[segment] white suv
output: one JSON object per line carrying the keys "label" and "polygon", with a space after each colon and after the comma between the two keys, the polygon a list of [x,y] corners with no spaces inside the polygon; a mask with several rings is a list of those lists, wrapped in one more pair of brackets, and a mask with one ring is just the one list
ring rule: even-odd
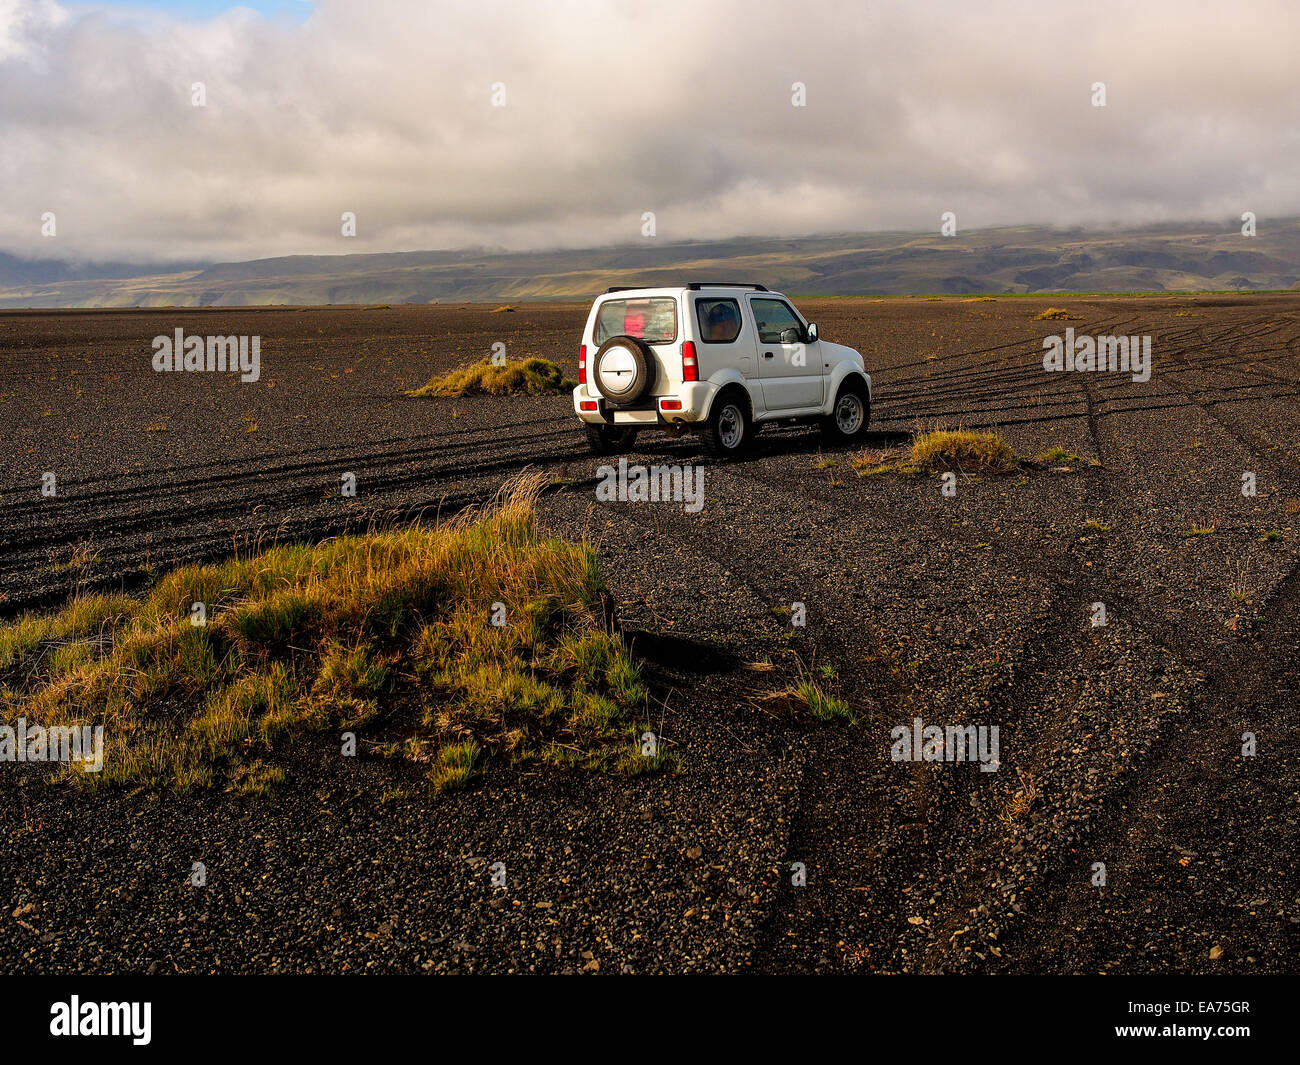
{"label": "white suv", "polygon": [[814,420],[834,439],[849,442],[863,435],[870,418],[872,385],[859,352],[819,339],[816,323],[807,323],[785,297],[756,284],[693,283],[683,286],[656,288],[612,288],[595,300],[585,327],[579,357],[579,383],[573,394],[574,409],[585,424],[589,444],[599,455],[631,448],[639,428],[658,428],[676,435],[693,429],[714,454],[736,454],[747,444],[759,422]]}

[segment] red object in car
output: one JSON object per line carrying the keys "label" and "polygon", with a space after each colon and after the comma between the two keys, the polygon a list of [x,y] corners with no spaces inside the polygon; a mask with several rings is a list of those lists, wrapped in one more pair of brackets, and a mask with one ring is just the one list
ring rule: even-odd
{"label": "red object in car", "polygon": [[679,400],[663,400],[661,403],[661,408],[665,410],[682,410],[682,402]]}
{"label": "red object in car", "polygon": [[684,341],[682,347],[682,359],[683,381],[688,382],[698,381],[698,367],[695,344],[691,341]]}
{"label": "red object in car", "polygon": [[580,401],[579,408],[584,411],[594,411],[598,409],[598,404],[594,401]]}
{"label": "red object in car", "polygon": [[580,349],[578,367],[578,378],[579,384],[587,384],[587,378],[586,359],[587,345],[581,345]]}

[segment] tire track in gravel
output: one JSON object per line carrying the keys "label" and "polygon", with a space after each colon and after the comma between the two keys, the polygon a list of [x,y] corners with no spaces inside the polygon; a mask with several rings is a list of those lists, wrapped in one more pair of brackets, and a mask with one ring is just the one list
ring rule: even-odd
{"label": "tire track in gravel", "polygon": [[[1077,575],[1094,589],[1086,594],[1106,603],[1128,622],[1137,621],[1135,630],[1163,652],[1176,655],[1185,669],[1195,675],[1196,664],[1189,660],[1170,619],[1181,613],[1166,602],[1153,609],[1150,588],[1125,589],[1135,578],[1113,574],[1110,554],[1104,553],[1091,564],[1092,574],[1085,568]],[[1042,889],[1046,871],[1060,866],[1065,844],[1083,838],[1112,838],[1113,832],[1101,831],[1094,825],[1066,824],[1067,837],[1034,841],[1038,844],[1037,851],[1030,851],[1026,842],[1015,843],[1015,852],[1023,856],[1011,864],[1010,874],[1002,880],[1003,895],[1008,895],[1008,885],[1016,885],[1021,900],[1014,912],[1021,911],[1025,892]],[[1115,485],[1107,455],[1118,453],[1109,441],[1103,444],[1103,433],[1116,434],[1121,430],[1109,418],[1103,431],[1100,411],[1093,397],[1090,376],[1084,374],[1082,382],[1086,395],[1089,431],[1103,468],[1088,485],[1101,491],[1090,494],[1092,506],[1100,507],[1099,513],[1109,515],[1115,513]],[[1135,788],[1150,772],[1170,763],[1162,753],[1162,744],[1170,726],[1168,714],[1156,722],[1156,730],[1142,754],[1141,762],[1126,773],[1120,784],[1126,790]],[[1055,719],[1036,745],[1049,751],[1071,733],[1074,708],[1068,703],[1058,709]],[[1016,924],[1010,912],[999,922],[971,922],[982,930],[994,929],[997,935]],[[1090,655],[1082,639],[1076,639],[1068,661],[1086,665]],[[1048,620],[1047,631],[1055,633],[1070,633],[1073,627],[1067,617],[1057,616]],[[1257,452],[1257,442],[1235,433],[1239,443],[1250,452]],[[1049,660],[1063,652],[1058,645],[1050,653],[1037,656]],[[1229,647],[1221,653],[1220,662],[1230,661],[1233,652]],[[990,898],[982,904],[987,909],[998,901]],[[1014,683],[1020,696],[1024,681]],[[1212,416],[1207,404],[1197,403]],[[970,901],[978,901],[978,891]]]}
{"label": "tire track in gravel", "polygon": [[[912,785],[890,791],[883,765],[874,780],[882,793],[864,805],[861,795],[835,787],[843,775],[836,770],[845,757],[840,736],[811,736],[791,837],[791,856],[821,856],[819,865],[832,866],[826,847],[835,852],[842,866],[854,863],[844,855],[844,840],[828,828],[852,812],[859,826],[878,819],[868,854],[857,856],[857,867],[871,871],[870,904],[875,907],[872,920],[894,926],[894,953],[871,959],[872,966],[905,969],[913,928],[902,923],[903,915],[917,906],[902,886],[922,878],[935,893],[948,890],[953,874],[946,863],[971,860],[969,841],[960,838],[961,832],[944,832],[944,826],[963,825],[969,820],[969,806],[960,802],[975,785],[966,773],[915,773]],[[731,474],[754,482],[767,491],[775,490],[799,506],[812,506],[848,519],[862,502],[860,498],[822,489],[815,483],[795,491],[784,489],[783,482],[752,474],[749,462],[730,465]],[[788,913],[771,922],[764,947],[757,953],[763,967],[780,969],[792,965],[795,959],[782,956],[781,944],[797,935],[796,929],[809,921],[827,925],[826,900],[820,900],[815,915],[805,906],[802,923]],[[928,527],[917,535],[924,542],[970,550],[980,531],[952,532],[937,512],[915,511]],[[864,887],[858,885],[830,897],[831,908],[842,916],[831,928],[839,936],[855,923],[852,901]],[[1056,595],[1047,628],[1052,633],[1071,633],[1078,614],[1068,618],[1064,595]],[[1009,573],[1024,564],[999,545],[990,545]],[[910,690],[919,687],[918,678],[908,675]],[[925,813],[907,816],[909,806]],[[885,722],[873,722],[882,736]],[[815,965],[818,959],[803,957],[802,962]],[[911,702],[905,694],[895,706]]]}
{"label": "tire track in gravel", "polygon": [[[1079,603],[1092,600],[1077,599],[1078,592],[1073,592],[1068,600],[1062,592],[1068,582],[1071,586],[1089,575],[1097,583],[1098,591],[1089,593],[1113,605],[1121,604],[1121,616],[1140,623],[1140,632],[1161,634],[1164,650],[1170,650],[1175,638],[1161,621],[1168,614],[1156,614],[1146,609],[1134,610],[1130,601],[1113,593],[1114,579],[1104,565],[1090,574],[1084,568],[1075,573],[1068,564],[1060,565],[1054,558],[1052,567],[1059,575],[1054,584],[1056,591],[1048,611],[1045,630],[1065,639],[1053,639],[1051,647],[1041,644],[1019,670],[1019,677],[1046,675],[1048,664],[1063,654],[1062,641],[1075,644],[1072,661],[1087,661],[1086,641],[1075,632],[1080,628]],[[1100,488],[1100,492],[1090,492],[1084,510],[1100,504],[1103,514],[1112,510],[1110,474],[1104,467],[1108,449],[1103,444],[1098,422],[1098,410],[1091,393],[1090,383],[1085,376],[1083,385],[1088,424],[1095,450],[1104,463],[1099,477],[1087,479],[1089,488]],[[1044,742],[1050,747],[1065,730],[1070,709],[1068,705],[1059,710]],[[942,956],[946,950],[940,937],[937,947],[930,950],[929,964],[944,968]],[[1013,688],[1017,701],[1023,701],[1025,685],[1021,678],[1006,684],[1008,695]],[[954,806],[960,797],[957,786],[939,789],[951,800],[944,805]],[[945,824],[961,818],[961,810],[948,809],[940,819]],[[974,897],[967,900],[985,907],[993,899],[981,899],[981,892],[976,891]],[[1018,715],[1004,711],[1000,720],[1015,721]],[[941,777],[943,784],[953,784],[954,773]],[[1015,878],[1023,885],[1024,873]],[[1074,609],[1067,609],[1067,602],[1074,603]]]}
{"label": "tire track in gravel", "polygon": [[[1275,458],[1278,448],[1264,436],[1256,425],[1243,426],[1240,422],[1224,417],[1219,408],[1225,404],[1220,400],[1212,403],[1195,399],[1197,394],[1230,392],[1241,388],[1258,386],[1231,386],[1207,387],[1193,393],[1174,383],[1172,387],[1189,398],[1212,420],[1235,438],[1247,450],[1273,468],[1274,473],[1281,470],[1295,475],[1294,463],[1281,463]],[[1175,348],[1170,354],[1179,364],[1179,373],[1196,373],[1206,377],[1230,371],[1216,363],[1199,364],[1190,360],[1185,352]],[[1275,393],[1253,398],[1282,399],[1300,397],[1296,387],[1300,383],[1277,379],[1274,383],[1291,388],[1289,392]],[[1200,329],[1191,331],[1206,343],[1216,345],[1228,342],[1231,337],[1229,329],[1211,338],[1204,338]],[[1235,354],[1229,357],[1242,358],[1246,356]]]}
{"label": "tire track in gravel", "polygon": [[[950,877],[936,869],[925,886],[934,901],[948,885],[946,905],[936,914],[925,915],[922,905],[915,906],[923,923],[912,930],[924,940],[912,946],[921,955],[920,971],[958,970],[988,955],[979,949],[998,936],[1015,915],[998,896],[1001,885],[1014,880],[1021,892],[1011,896],[1011,905],[1022,908],[1025,889],[1032,890],[1034,859],[1043,860],[1052,842],[1046,841],[1034,850],[1009,842],[993,813],[992,778],[983,778],[968,765],[940,766],[933,774],[937,798],[935,813],[936,833],[946,829],[954,859]],[[1053,683],[1061,660],[1079,663],[1085,671],[1090,649],[1082,633],[1083,605],[1093,600],[1086,588],[1088,571],[1072,553],[1073,537],[1067,531],[1055,551],[1041,553],[1039,586],[1049,590],[1044,612],[1023,620],[1022,650],[1006,673],[995,681],[989,693],[987,721],[998,722],[1010,745],[1012,757],[1002,759],[1001,772],[1023,766],[1036,773],[1044,746],[1050,750],[1073,708],[1074,687],[1046,720],[1040,720],[1052,703]],[[1065,389],[1076,391],[1098,466],[1082,476],[1083,498],[1073,509],[1081,514],[1089,513],[1089,500],[1107,496],[1106,449],[1102,445],[1088,374],[1077,382],[1063,374]],[[1032,628],[1047,634],[1045,639],[1031,642],[1027,631]],[[1103,328],[1113,328],[1115,318]]]}
{"label": "tire track in gravel", "polygon": [[[1116,592],[1116,579],[1107,568],[1104,554],[1098,567],[1091,558],[1072,561],[1067,540],[1060,555],[1048,557],[1052,593],[1045,614],[1030,620],[1050,636],[1016,664],[1018,668],[995,688],[1001,712],[992,712],[990,718],[1013,724],[1013,731],[1034,726],[1025,713],[1051,695],[1051,680],[1061,659],[1085,666],[1093,652],[1082,623],[1087,602],[1100,600],[1120,609],[1120,616],[1138,623],[1138,631],[1149,633],[1164,629],[1161,613],[1135,608],[1131,599]],[[1023,907],[1024,894],[1039,885],[1038,863],[1046,864],[1061,847],[1060,838],[1040,840],[1034,848],[987,833],[981,848],[965,855],[971,866],[982,861],[1005,870],[1001,883],[972,883],[966,897],[952,908],[950,917],[928,944],[924,968],[939,970],[970,964],[969,953],[981,954],[966,944],[983,942],[980,936],[970,937],[972,927],[997,936]],[[1092,393],[1093,382],[1084,374],[1081,386],[1089,434],[1102,467],[1084,481],[1085,495],[1078,507],[1080,513],[1111,513],[1113,484],[1107,458],[1112,450],[1104,443],[1099,421],[1101,415]],[[1051,753],[1068,731],[1079,693],[1077,686],[1049,719],[1038,725],[1038,739],[1030,739],[1027,753],[1012,760],[1032,768],[1041,764],[1043,752]],[[970,819],[970,811],[961,809],[960,799],[968,796],[972,806],[980,806],[980,797],[973,791],[967,796],[960,788],[962,774],[949,772],[940,776],[941,791],[948,800],[939,820],[946,825]],[[1014,907],[994,921],[986,915],[1005,901],[996,897],[1000,885]],[[1157,642],[1169,651],[1170,633]],[[1015,884],[1020,894],[1006,891],[1006,884]],[[970,866],[961,866],[957,873],[965,874]]]}
{"label": "tire track in gravel", "polygon": [[[990,719],[1004,723],[1013,757],[1004,759],[1001,771],[1025,769],[1048,787],[1061,781],[1046,779],[1062,737],[1068,734],[1082,694],[1077,683],[1064,692],[1053,693],[1057,662],[1070,661],[1075,674],[1090,672],[1089,663],[1096,653],[1095,641],[1086,638],[1083,624],[1088,603],[1100,601],[1116,606],[1116,598],[1101,591],[1111,583],[1104,572],[1089,572],[1093,561],[1073,555],[1071,541],[1064,541],[1060,555],[1049,558],[1049,597],[1045,614],[1029,620],[1046,634],[996,687],[990,700]],[[926,945],[924,968],[928,971],[957,971],[985,961],[1027,905],[1026,896],[1034,893],[1041,882],[1040,868],[1047,867],[1062,843],[1058,836],[1032,841],[1016,837],[1013,825],[999,831],[993,801],[973,790],[967,799],[972,810],[961,810],[958,804],[961,774],[943,774],[950,800],[942,821],[979,816],[986,829],[958,872],[971,875],[950,912]],[[1076,512],[1110,514],[1111,490],[1108,466],[1109,448],[1103,444],[1089,374],[1081,374],[1077,383],[1093,452],[1099,465],[1083,483],[1085,492]],[[974,775],[965,773],[968,786]]]}
{"label": "tire track in gravel", "polygon": [[[1213,765],[1231,757],[1233,735],[1241,735],[1241,706],[1258,704],[1270,690],[1282,660],[1256,650],[1250,655],[1262,668],[1244,671],[1255,683],[1240,684],[1242,641],[1220,639],[1204,656],[1180,643],[1180,631],[1171,621],[1181,613],[1166,602],[1153,610],[1152,598],[1165,599],[1145,587],[1132,593],[1143,597],[1142,610],[1134,611],[1137,602],[1115,595],[1116,579],[1110,571],[1110,554],[1101,557],[1102,601],[1119,606],[1119,616],[1139,619],[1138,631],[1163,650],[1176,654],[1185,673],[1200,679],[1188,695],[1186,712],[1160,716],[1139,758],[1108,793],[1099,794],[1086,824],[1076,825],[1067,842],[1089,842],[1090,851],[1084,859],[1058,848],[1053,862],[1046,862],[1031,884],[1047,902],[1032,916],[1035,924],[1067,928],[1095,905],[1097,895],[1085,896],[1082,887],[1088,883],[1088,862],[1099,856],[1109,856],[1115,840],[1171,835],[1160,823],[1172,820],[1189,765]],[[1293,566],[1277,587],[1272,600],[1277,604],[1264,627],[1300,633],[1300,566]],[[1259,437],[1228,424],[1205,402],[1194,403],[1251,454],[1264,458]],[[1193,810],[1173,836],[1187,841],[1204,832],[1205,810]],[[1098,480],[1105,488],[1102,513],[1113,514],[1113,477]],[[1226,709],[1214,704],[1213,693],[1228,686],[1235,693]],[[1101,455],[1101,431],[1090,399],[1090,424]],[[1185,352],[1175,347],[1171,354],[1190,369],[1201,370],[1189,362]],[[1126,871],[1131,881],[1151,873],[1132,864]],[[1022,921],[1012,928],[1012,950],[1022,941],[1013,937],[1027,924]],[[1180,722],[1195,719],[1195,729],[1179,728]],[[1116,438],[1121,430],[1110,422],[1106,431]],[[1214,344],[1227,339],[1226,334],[1209,341]],[[1215,624],[1204,617],[1199,625]],[[1263,641],[1254,634],[1255,648]]]}
{"label": "tire track in gravel", "polygon": [[[807,635],[813,656],[800,667],[811,672],[817,656],[839,664],[843,695],[870,718],[905,696],[885,668],[892,658],[879,633],[864,624],[856,603],[841,590],[832,591],[823,575],[770,560],[805,557],[789,550],[788,529],[774,530],[771,538],[754,539],[750,528],[720,544],[703,523],[670,507],[650,511],[634,504],[614,504],[601,511],[643,531],[670,537],[702,566],[743,586],[757,610],[767,612],[776,603],[808,602],[810,623]],[[813,723],[793,735],[794,749],[784,753],[799,759],[798,795],[787,815],[786,852],[780,856],[784,871],[772,904],[789,899],[788,871],[792,862],[805,861],[814,889],[800,900],[812,899],[818,922],[825,925],[825,906],[815,890],[825,849],[842,842],[843,817],[851,810],[861,838],[875,841],[877,827],[894,819],[887,811],[898,804],[877,761],[863,758],[860,736],[856,731]],[[774,908],[755,930],[754,968],[780,968],[790,961],[779,957],[774,947],[789,928],[789,919]],[[812,805],[808,798],[820,792],[820,783],[812,778],[826,765],[829,751],[839,752],[832,760],[840,766],[858,764],[840,774],[833,786],[853,790],[853,804],[839,804],[840,818],[826,818],[823,810],[828,794]],[[743,463],[706,466],[715,475],[744,480],[769,493],[773,487],[767,480],[736,472]],[[866,649],[881,665],[865,670],[858,661]],[[782,688],[797,679],[778,666]],[[780,725],[773,728],[774,740],[787,733]],[[750,699],[759,696],[762,686],[752,686]],[[750,641],[745,653],[755,653]],[[717,521],[730,522],[724,513]]]}
{"label": "tire track in gravel", "polygon": [[[0,491],[0,501],[12,497],[7,507],[19,515],[55,513],[81,506],[137,503],[141,494],[162,489],[178,493],[218,489],[256,479],[292,484],[301,476],[312,476],[324,470],[339,470],[350,464],[360,467],[409,462],[447,454],[483,443],[453,438],[444,443],[391,450],[374,450],[359,452],[355,448],[313,449],[334,452],[330,457],[306,461],[279,462],[260,457],[248,460],[243,469],[238,467],[195,477],[164,477],[162,472],[127,472],[96,480],[101,483],[140,482],[134,485],[82,491],[88,482],[62,478],[60,495],[52,500],[33,499],[33,489],[16,488]],[[537,432],[539,421],[523,423],[530,430],[510,437],[494,433],[484,441],[496,445],[532,442],[553,437],[573,437],[573,425],[551,432]],[[167,474],[186,473],[209,466],[168,467]],[[471,462],[464,467],[472,472],[476,464]],[[443,466],[437,472],[460,468]]]}
{"label": "tire track in gravel", "polygon": [[[350,450],[344,458],[266,467],[253,458],[244,467],[201,478],[101,491],[86,498],[73,494],[14,507],[18,521],[8,535],[0,534],[0,592],[5,592],[4,613],[55,602],[77,588],[133,587],[146,579],[145,567],[164,561],[170,565],[210,560],[228,554],[231,548],[335,535],[409,520],[428,510],[451,512],[492,499],[499,487],[499,479],[581,453],[582,438],[571,428],[550,432],[528,432],[492,441],[502,450],[487,457],[377,475],[367,473],[375,453]],[[466,445],[457,439],[404,452],[406,462],[460,452]],[[359,500],[337,498],[336,477],[343,468],[358,473]],[[69,566],[60,550],[75,547],[95,560],[85,567]],[[49,571],[40,589],[22,588],[32,568]],[[150,504],[119,518],[128,501],[137,502],[143,494]],[[391,449],[376,453],[390,463]],[[473,483],[487,479],[492,483],[480,488]]]}
{"label": "tire track in gravel", "polygon": [[[1043,341],[1052,334],[1048,333],[990,348],[948,354],[918,364],[941,371],[935,379],[938,387],[929,387],[927,383],[933,379],[931,373],[901,379],[893,376],[893,367],[882,372],[882,377],[890,385],[922,386],[913,392],[907,388],[897,389],[896,394],[907,400],[922,395],[928,398],[945,398],[958,395],[967,397],[971,392],[970,382],[988,383],[990,387],[996,387],[996,383],[989,383],[990,370],[1006,368],[1008,355],[1033,359],[1027,366],[1010,365],[1012,372],[1019,373],[1031,381],[1036,373],[1041,380],[1041,354]],[[988,352],[1000,352],[994,358],[960,370],[944,370],[942,365],[949,360]],[[1097,322],[1095,328],[1097,332],[1112,328],[1115,323],[1124,320],[1124,315],[1111,315]]]}

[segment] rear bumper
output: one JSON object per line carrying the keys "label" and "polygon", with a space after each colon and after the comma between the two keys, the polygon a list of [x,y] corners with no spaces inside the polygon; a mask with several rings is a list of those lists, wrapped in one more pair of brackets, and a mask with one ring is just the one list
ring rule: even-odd
{"label": "rear bumper", "polygon": [[[717,387],[706,382],[690,382],[682,384],[674,394],[654,397],[656,407],[643,410],[624,410],[608,406],[604,398],[589,391],[587,385],[580,385],[573,391],[573,407],[576,414],[585,422],[596,424],[622,425],[646,427],[661,426],[676,423],[692,423],[704,421]],[[681,403],[681,409],[664,409],[664,402]],[[596,410],[583,410],[580,405],[584,403],[596,403]]]}

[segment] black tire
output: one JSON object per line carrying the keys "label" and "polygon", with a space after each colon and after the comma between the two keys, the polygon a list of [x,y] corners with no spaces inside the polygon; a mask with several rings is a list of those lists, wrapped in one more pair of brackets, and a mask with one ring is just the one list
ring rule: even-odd
{"label": "black tire", "polygon": [[707,450],[714,455],[723,457],[741,454],[752,439],[752,424],[747,397],[737,390],[729,390],[721,393],[714,399],[707,419],[700,431],[701,438]]}
{"label": "black tire", "polygon": [[584,423],[588,444],[592,452],[599,455],[629,452],[635,444],[637,429],[633,427],[617,427]]}
{"label": "black tire", "polygon": [[[848,444],[859,440],[865,433],[870,421],[870,399],[866,385],[858,378],[849,378],[841,384],[830,416],[821,420],[821,427],[824,434],[836,442]],[[852,408],[856,405],[856,417]]]}
{"label": "black tire", "polygon": [[[611,407],[626,407],[641,403],[654,384],[655,360],[653,352],[641,339],[620,335],[608,339],[598,349],[591,363],[594,384]],[[611,365],[606,365],[607,357]]]}

